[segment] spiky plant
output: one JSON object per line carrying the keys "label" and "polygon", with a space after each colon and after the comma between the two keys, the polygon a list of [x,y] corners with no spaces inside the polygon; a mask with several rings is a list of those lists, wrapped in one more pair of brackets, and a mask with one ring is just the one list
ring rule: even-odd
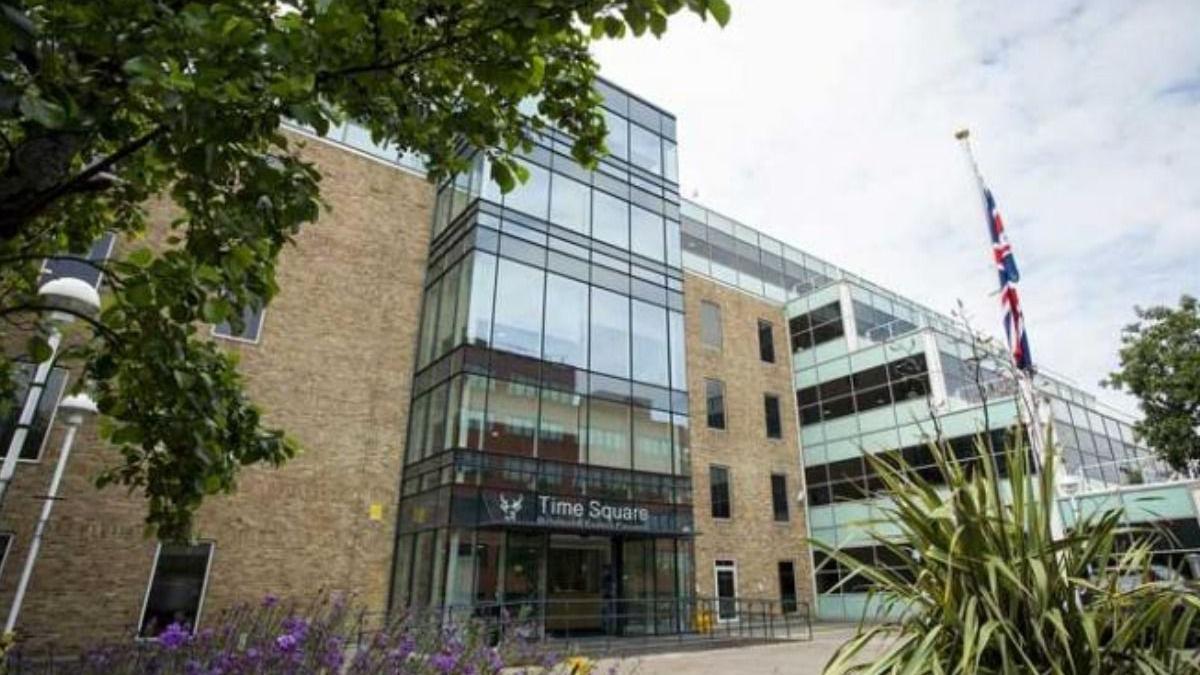
{"label": "spiky plant", "polygon": [[832,558],[872,583],[871,603],[894,619],[877,623],[865,616],[855,636],[840,648],[826,666],[826,675],[1021,674],[1098,675],[1198,673],[1197,657],[1184,647],[1200,606],[1200,600],[1181,586],[1147,581],[1152,551],[1159,534],[1150,530],[1132,531],[1122,524],[1122,514],[1116,510],[1082,516],[1069,532],[1056,537],[1052,525],[1055,497],[1053,449],[1046,452],[1036,472],[1029,452],[1018,442],[994,456],[978,440],[973,458],[957,459],[945,444],[930,444],[944,486],[932,484],[897,456],[867,456],[888,493],[887,520],[899,527],[899,536],[871,535],[874,543],[890,551],[901,567],[880,568],[813,541]]}

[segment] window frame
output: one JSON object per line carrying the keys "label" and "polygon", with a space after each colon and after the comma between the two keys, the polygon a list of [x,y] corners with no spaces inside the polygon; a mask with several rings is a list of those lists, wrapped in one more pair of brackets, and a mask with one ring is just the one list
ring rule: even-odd
{"label": "window frame", "polygon": [[256,345],[261,343],[267,308],[265,305],[258,309],[257,314],[258,315],[257,328],[253,338],[248,337],[231,333],[226,334],[219,331],[220,326],[229,326],[232,330],[232,324],[225,322],[221,324],[213,324],[210,330],[211,337],[245,344]]}
{"label": "window frame", "polygon": [[[714,559],[713,566],[714,597],[717,606],[716,619],[719,623],[726,623],[738,621],[739,616],[737,604],[738,598],[738,576],[736,559],[723,559]],[[732,573],[734,593],[730,600],[733,604],[733,615],[723,619],[720,609],[722,600],[720,592],[720,574],[723,570]]]}
{"label": "window frame", "polygon": [[[726,413],[725,397],[726,391],[725,384],[722,380],[714,378],[704,378],[704,384],[705,416],[706,428],[719,431],[726,431],[728,428],[728,421]],[[713,425],[714,414],[710,403],[712,398],[709,394],[710,384],[715,384],[719,387],[720,393],[720,426]]]}
{"label": "window frame", "polygon": [[[701,300],[700,304],[699,319],[700,323],[699,338],[701,345],[707,348],[719,351],[723,349],[723,312],[719,304],[709,300]],[[707,326],[706,313],[710,310],[715,312],[715,343],[708,339],[706,324]]]}
{"label": "window frame", "polygon": [[[44,456],[49,439],[53,432],[59,406],[66,394],[70,380],[70,373],[66,368],[56,365],[52,365],[42,386],[41,394],[42,398],[47,395],[51,381],[57,371],[62,373],[62,385],[58,390],[46,422],[45,431],[38,443],[36,453],[31,457],[22,457],[18,455],[17,461],[29,464],[37,464],[41,462]],[[32,382],[33,375],[40,364],[33,364],[17,362],[16,366],[29,365],[33,370],[30,375],[30,381],[24,389],[24,394],[16,403],[13,420],[14,424],[12,431],[14,434],[19,426],[20,418],[29,396],[29,386]],[[38,408],[43,407],[40,399],[34,410],[34,416],[27,428],[27,433],[23,450],[29,446],[29,430],[33,429],[38,413]],[[11,444],[12,434],[4,433],[0,437]],[[4,452],[0,454],[0,462],[7,453],[8,447],[3,447]]]}
{"label": "window frame", "polygon": [[[766,437],[770,440],[782,440],[783,436],[783,427],[781,403],[781,396],[771,393],[764,393],[763,397],[764,407],[764,430]],[[774,435],[772,432],[771,407],[770,402],[774,401]]]}
{"label": "window frame", "polygon": [[[777,585],[779,589],[780,605],[780,612],[784,615],[795,614],[799,612],[800,599],[799,601],[799,590],[796,577],[796,565],[794,560],[790,559],[786,559],[777,561],[776,569]],[[783,568],[784,564],[790,566],[792,593],[790,599],[790,608],[787,604],[788,600],[785,598],[783,580]]]}
{"label": "window frame", "polygon": [[[757,319],[758,328],[759,358],[761,362],[773,364],[776,363],[776,356],[774,342],[774,327],[772,322],[762,319]],[[767,338],[764,342],[764,334]]]}
{"label": "window frame", "polygon": [[[786,473],[778,472],[771,472],[770,477],[772,492],[772,513],[774,522],[779,523],[786,523],[790,522],[790,502],[787,484],[787,477]],[[776,481],[778,478],[782,486],[782,494],[777,493],[776,488]],[[780,517],[781,513],[780,507],[782,504],[782,518]]]}
{"label": "window frame", "polygon": [[[208,545],[208,552],[204,575],[196,610],[195,619],[191,626],[191,634],[195,634],[199,627],[201,621],[208,588],[211,578],[212,564],[215,557],[216,541],[212,539],[200,539],[189,545],[195,546]],[[146,613],[151,592],[160,561],[163,545],[161,541],[156,544],[154,557],[143,596],[143,601],[140,613],[135,640],[140,641],[155,640],[158,636],[144,636],[142,632],[145,625]]]}
{"label": "window frame", "polygon": [[[728,521],[732,520],[732,473],[729,467],[725,465],[715,464],[709,464],[709,471],[710,517],[714,520]],[[714,471],[720,471],[724,473],[724,494],[725,515],[718,515],[716,506],[718,502],[714,499],[716,487],[716,483],[714,480]]]}
{"label": "window frame", "polygon": [[12,549],[13,543],[15,540],[15,532],[8,530],[0,531],[0,537],[4,542],[2,547],[0,547],[0,575],[2,575],[9,554]]}

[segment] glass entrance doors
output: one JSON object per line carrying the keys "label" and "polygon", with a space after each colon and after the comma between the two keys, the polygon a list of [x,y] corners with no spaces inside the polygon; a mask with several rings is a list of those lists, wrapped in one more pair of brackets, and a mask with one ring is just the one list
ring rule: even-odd
{"label": "glass entrance doors", "polygon": [[547,632],[568,635],[612,633],[615,628],[616,577],[613,569],[612,540],[607,537],[550,534],[547,561],[547,575],[545,625]]}

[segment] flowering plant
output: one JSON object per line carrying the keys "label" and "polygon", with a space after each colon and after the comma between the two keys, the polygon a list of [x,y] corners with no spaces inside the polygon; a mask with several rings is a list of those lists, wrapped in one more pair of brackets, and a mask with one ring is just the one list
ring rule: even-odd
{"label": "flowering plant", "polygon": [[477,617],[446,617],[441,611],[415,612],[386,618],[354,606],[346,597],[324,592],[308,602],[284,601],[269,595],[260,602],[233,607],[199,630],[173,623],[151,640],[108,645],[87,651],[73,667],[56,666],[55,672],[75,672],[81,675],[151,673],[191,675],[235,675],[264,673],[315,674],[493,675],[512,666],[531,666],[548,671],[563,670],[558,657],[527,638],[532,633],[522,620],[503,617],[488,621]]}

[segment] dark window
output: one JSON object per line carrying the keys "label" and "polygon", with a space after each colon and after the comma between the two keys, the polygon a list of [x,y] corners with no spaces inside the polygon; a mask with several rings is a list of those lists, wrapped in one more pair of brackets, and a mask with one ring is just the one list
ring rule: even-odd
{"label": "dark window", "polygon": [[724,398],[724,384],[718,380],[706,379],[705,384],[707,415],[707,427],[717,429],[726,429]]}
{"label": "dark window", "polygon": [[794,562],[790,561],[780,561],[778,564],[778,573],[780,592],[781,609],[782,613],[787,614],[795,613],[798,608],[795,580]]}
{"label": "dark window", "polygon": [[2,571],[13,539],[13,534],[8,532],[0,533],[0,571]]}
{"label": "dark window", "polygon": [[775,363],[775,355],[773,335],[773,325],[769,322],[762,320],[758,320],[758,334],[760,354],[760,359],[764,362]]}
{"label": "dark window", "polygon": [[782,474],[771,474],[771,481],[772,499],[774,520],[778,522],[784,522],[789,521],[788,494],[786,480],[786,476]]}
{"label": "dark window", "polygon": [[764,408],[766,432],[767,437],[777,439],[782,438],[782,432],[780,412],[780,404],[779,397],[771,394],[768,394],[764,396]]}
{"label": "dark window", "polygon": [[835,301],[804,314],[789,319],[789,331],[793,351],[807,349],[838,338],[844,335],[844,330],[839,303]]}
{"label": "dark window", "polygon": [[[41,389],[25,440],[20,450],[18,457],[25,460],[35,460],[39,458],[56,409],[64,390],[67,380],[67,370],[60,368],[52,368],[48,376],[45,387]],[[0,458],[6,455],[19,424],[20,416],[28,397],[31,382],[37,366],[27,363],[18,365],[13,374],[13,394],[6,411],[0,418]]]}
{"label": "dark window", "polygon": [[700,340],[706,346],[719,349],[722,347],[723,337],[721,310],[719,306],[711,302],[703,301],[700,307]]}
{"label": "dark window", "polygon": [[734,561],[718,560],[715,564],[715,573],[718,601],[718,619],[723,621],[737,619],[736,567]]}
{"label": "dark window", "polygon": [[194,631],[200,612],[213,545],[209,542],[192,545],[160,544],[138,634],[145,637],[155,637],[175,622],[184,626],[190,631]]}
{"label": "dark window", "polygon": [[729,476],[729,471],[726,467],[716,466],[710,466],[710,488],[712,517],[726,519],[731,518],[731,510]]}
{"label": "dark window", "polygon": [[[69,258],[52,258],[46,260],[42,272],[41,285],[54,279],[68,277],[80,279],[92,286],[98,288],[101,281],[101,272],[99,268],[91,263],[103,263],[110,257],[115,240],[115,234],[107,233],[94,242],[87,254],[63,254],[73,256]],[[75,258],[85,259],[87,262]]]}
{"label": "dark window", "polygon": [[213,330],[214,336],[245,341],[255,343],[260,339],[263,320],[264,308],[247,306],[243,309],[242,320],[242,327],[239,329],[230,322],[224,322],[215,326]]}

